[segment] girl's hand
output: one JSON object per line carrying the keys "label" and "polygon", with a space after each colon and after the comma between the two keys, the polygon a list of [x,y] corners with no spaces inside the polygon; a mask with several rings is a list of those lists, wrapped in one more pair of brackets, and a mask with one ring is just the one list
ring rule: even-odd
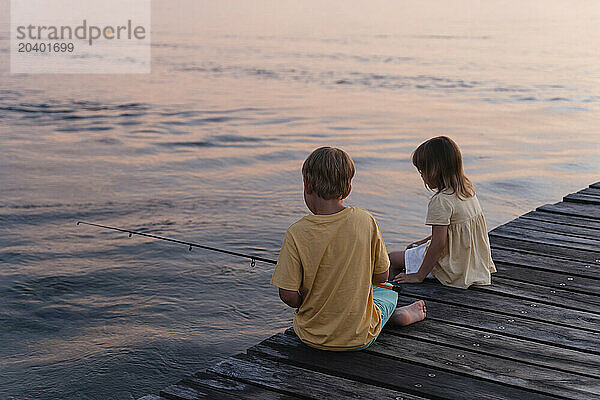
{"label": "girl's hand", "polygon": [[400,273],[393,278],[392,282],[397,283],[421,283],[424,279],[420,277],[418,273],[404,274],[406,273]]}

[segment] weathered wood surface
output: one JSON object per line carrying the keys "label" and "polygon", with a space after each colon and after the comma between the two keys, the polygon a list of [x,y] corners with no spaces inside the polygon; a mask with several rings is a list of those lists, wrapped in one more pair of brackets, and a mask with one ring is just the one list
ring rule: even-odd
{"label": "weathered wood surface", "polygon": [[[486,311],[453,304],[447,304],[442,301],[426,300],[428,319],[442,321],[461,326],[474,328],[503,334],[514,337],[562,347],[574,350],[600,354],[600,335],[595,332],[590,332],[574,328],[559,326],[553,323],[529,319],[528,316],[536,312],[536,307],[525,307],[519,311],[518,316],[498,314],[492,311]],[[407,297],[403,295],[400,298],[401,304],[407,304],[414,301],[416,297]],[[597,362],[600,364],[600,357]]]}
{"label": "weathered wood surface", "polygon": [[577,194],[583,194],[593,196],[600,197],[600,190],[599,188],[595,188],[589,187],[590,188],[583,189],[577,192]]}
{"label": "weathered wood surface", "polygon": [[594,230],[600,229],[600,221],[578,216],[571,216],[538,210],[536,211],[532,211],[521,216],[517,219],[524,219],[541,221],[545,221],[553,225],[555,229],[560,229],[569,226],[576,230],[587,228]]}
{"label": "weathered wood surface", "polygon": [[517,238],[511,238],[495,236],[490,238],[495,246],[502,249],[510,249],[515,251],[539,255],[545,255],[571,262],[573,260],[577,260],[588,265],[597,264],[596,260],[600,259],[600,251],[595,251],[565,247],[558,245],[553,245],[551,241],[542,239],[535,241],[524,240]]}
{"label": "weathered wood surface", "polygon": [[[598,229],[600,229],[600,223],[594,225],[594,227],[589,227],[578,225],[573,225],[559,224],[545,220],[543,213],[537,213],[533,212],[528,217],[527,214],[512,221],[500,227],[496,228],[493,232],[505,230],[507,228],[519,228],[524,230],[528,230],[532,232],[544,232],[564,235],[568,237],[578,237],[593,240],[597,242],[600,241],[598,234]],[[573,222],[573,217],[567,217],[571,222]]]}
{"label": "weathered wood surface", "polygon": [[518,282],[535,282],[530,285],[536,285],[549,288],[567,290],[571,293],[577,293],[588,294],[592,296],[600,295],[600,279],[596,279],[592,277],[579,275],[568,270],[564,272],[560,271],[539,270],[500,262],[496,262],[497,272],[494,277],[494,285],[488,286],[493,289],[497,283],[505,282],[508,279]]}
{"label": "weathered wood surface", "polygon": [[583,204],[572,202],[559,202],[561,203],[551,204],[545,205],[537,208],[538,211],[543,211],[566,215],[586,218],[594,220],[600,220],[600,208],[593,204]]}
{"label": "weathered wood surface", "polygon": [[575,193],[564,197],[564,201],[567,202],[572,202],[586,204],[600,205],[600,197],[596,196],[592,194],[584,193]]}
{"label": "weathered wood surface", "polygon": [[451,348],[469,350],[491,355],[501,358],[516,360],[535,365],[545,366],[560,371],[564,371],[592,377],[598,377],[596,372],[598,360],[597,356],[580,351],[568,350],[558,346],[545,344],[534,341],[517,338],[500,333],[496,333],[481,329],[453,324],[440,320],[433,320],[427,319],[419,324],[400,328],[388,327],[388,331],[397,336],[413,338],[425,342],[445,345]]}
{"label": "weathered wood surface", "polygon": [[400,305],[424,298],[428,311],[427,319],[407,327],[386,326],[374,344],[366,350],[355,352],[325,352],[305,346],[290,329],[269,338],[242,354],[236,355],[164,389],[159,396],[149,395],[139,400],[240,399],[407,399],[600,399],[600,181],[578,192],[565,196],[563,202],[545,205],[491,231],[492,256],[498,269],[491,286],[479,286],[464,290],[445,287],[433,280],[417,285],[404,285],[399,296]]}
{"label": "weathered wood surface", "polygon": [[419,363],[450,372],[456,372],[474,376],[491,381],[539,392],[578,399],[587,399],[600,391],[600,379],[593,377],[584,377],[579,375],[514,360],[505,359],[500,363],[497,356],[474,351],[486,346],[486,341],[475,342],[478,346],[468,350],[464,349],[457,349],[435,343],[416,340],[406,337],[401,338],[393,335],[382,335],[368,351],[382,356]]}
{"label": "weathered wood surface", "polygon": [[[502,263],[529,269],[536,273],[540,271],[545,271],[568,274],[585,278],[600,279],[600,269],[595,262],[582,262],[550,256],[542,254],[529,253],[525,250],[519,251],[507,249],[498,246],[499,240],[492,240],[493,245],[492,250],[492,257],[496,263],[500,264]],[[530,282],[544,282],[539,278],[533,278]],[[501,267],[499,273],[503,273]]]}
{"label": "weathered wood surface", "polygon": [[600,238],[586,238],[579,236],[571,236],[565,233],[557,233],[545,231],[536,231],[506,224],[507,225],[497,228],[489,233],[490,237],[496,237],[507,238],[536,243],[551,243],[555,246],[564,247],[574,249],[586,250],[600,254],[597,250],[600,243]]}
{"label": "weathered wood surface", "polygon": [[474,288],[474,290],[486,291],[497,294],[516,297],[517,298],[548,304],[569,309],[595,313],[600,312],[600,296],[567,290],[553,286],[549,287],[503,278],[494,278],[494,285]]}
{"label": "weathered wood surface", "polygon": [[[402,290],[403,295],[420,299],[441,301],[445,304],[477,310],[493,312],[498,315],[515,316],[524,316],[523,311],[528,311],[526,319],[552,323],[557,326],[571,327],[594,332],[600,332],[600,314],[576,310],[571,310],[558,306],[546,304],[536,301],[506,296],[499,294],[476,290],[467,290],[445,287],[436,282],[428,282],[420,285],[407,285]],[[598,343],[600,346],[600,334]]]}
{"label": "weathered wood surface", "polygon": [[257,398],[269,400],[287,400],[296,399],[299,397],[278,393],[258,386],[254,386],[249,384],[212,373],[202,371],[197,373],[193,376],[184,379],[180,383],[200,390],[211,389],[219,393],[215,398],[226,397],[228,394],[237,399],[255,399]]}
{"label": "weathered wood surface", "polygon": [[333,376],[340,376],[366,384],[385,387],[393,389],[410,391],[418,396],[443,398],[448,399],[480,399],[484,396],[493,399],[519,398],[540,399],[550,397],[536,394],[515,388],[481,380],[475,377],[447,372],[437,368],[414,363],[390,357],[375,355],[370,352],[330,352],[325,354],[321,351],[310,348],[301,343],[297,337],[280,333],[249,349],[250,352],[291,365],[315,369]]}
{"label": "weathered wood surface", "polygon": [[239,355],[223,361],[208,370],[217,374],[252,383],[259,386],[270,388],[282,393],[304,397],[320,399],[343,399],[355,397],[362,399],[401,398],[418,400],[422,398],[402,392],[363,383],[341,377],[334,376],[274,360],[254,355]]}

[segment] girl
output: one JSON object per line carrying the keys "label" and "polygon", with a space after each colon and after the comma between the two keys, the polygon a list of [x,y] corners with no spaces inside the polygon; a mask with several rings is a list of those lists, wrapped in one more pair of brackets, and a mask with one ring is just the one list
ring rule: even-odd
{"label": "girl", "polygon": [[444,136],[440,136],[422,143],[413,153],[412,162],[420,173],[426,187],[435,192],[429,203],[425,224],[432,226],[432,233],[429,237],[411,244],[404,251],[390,252],[392,283],[420,283],[426,278],[435,278],[445,285],[467,289],[471,285],[491,285],[491,273],[496,272],[492,259],[485,220],[472,183],[464,174],[460,150],[454,141]]}

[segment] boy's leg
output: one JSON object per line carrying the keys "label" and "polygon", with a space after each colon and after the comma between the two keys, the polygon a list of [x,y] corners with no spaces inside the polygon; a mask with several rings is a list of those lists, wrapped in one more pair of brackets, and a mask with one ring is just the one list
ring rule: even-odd
{"label": "boy's leg", "polygon": [[401,326],[405,326],[423,320],[426,316],[426,308],[424,300],[419,300],[407,306],[397,307],[390,318],[390,322],[396,325]]}
{"label": "boy's leg", "polygon": [[373,289],[373,302],[378,306],[382,313],[382,326],[385,325],[392,316],[396,307],[398,299],[398,293],[393,290],[391,284],[383,284],[385,285],[389,285],[390,289],[374,286]]}
{"label": "boy's leg", "polygon": [[401,273],[405,273],[406,270],[405,265],[405,251],[396,251],[389,253],[390,265],[390,272],[388,280],[392,280],[397,274]]}
{"label": "boy's leg", "polygon": [[[382,312],[382,327],[389,321],[396,325],[404,326],[424,319],[426,312],[424,302],[420,300],[407,306],[396,308],[398,297],[398,293],[391,289],[392,287],[389,283],[390,289],[373,286],[373,301]],[[374,339],[366,345],[358,349],[355,349],[356,351],[365,349],[374,343],[376,339]]]}
{"label": "boy's leg", "polygon": [[[382,316],[382,328],[391,317],[394,312],[397,303],[398,295],[393,289],[392,291],[393,286],[390,284],[381,284],[384,286],[388,286],[391,288],[389,289],[376,286],[373,286],[373,301],[377,307],[381,310]],[[374,339],[364,346],[360,348],[351,350],[349,351],[357,351],[365,349],[372,345],[376,339]]]}

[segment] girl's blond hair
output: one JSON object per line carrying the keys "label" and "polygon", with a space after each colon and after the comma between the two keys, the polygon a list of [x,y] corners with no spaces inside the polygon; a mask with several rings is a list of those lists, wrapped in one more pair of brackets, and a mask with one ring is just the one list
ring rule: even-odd
{"label": "girl's blond hair", "polygon": [[434,190],[438,193],[445,191],[451,191],[451,193],[456,193],[459,199],[471,198],[476,193],[473,185],[469,179],[465,176],[462,163],[462,158],[460,150],[454,141],[447,137],[443,136],[439,136],[428,140],[420,145],[412,154],[412,162],[422,175],[428,189]]}

